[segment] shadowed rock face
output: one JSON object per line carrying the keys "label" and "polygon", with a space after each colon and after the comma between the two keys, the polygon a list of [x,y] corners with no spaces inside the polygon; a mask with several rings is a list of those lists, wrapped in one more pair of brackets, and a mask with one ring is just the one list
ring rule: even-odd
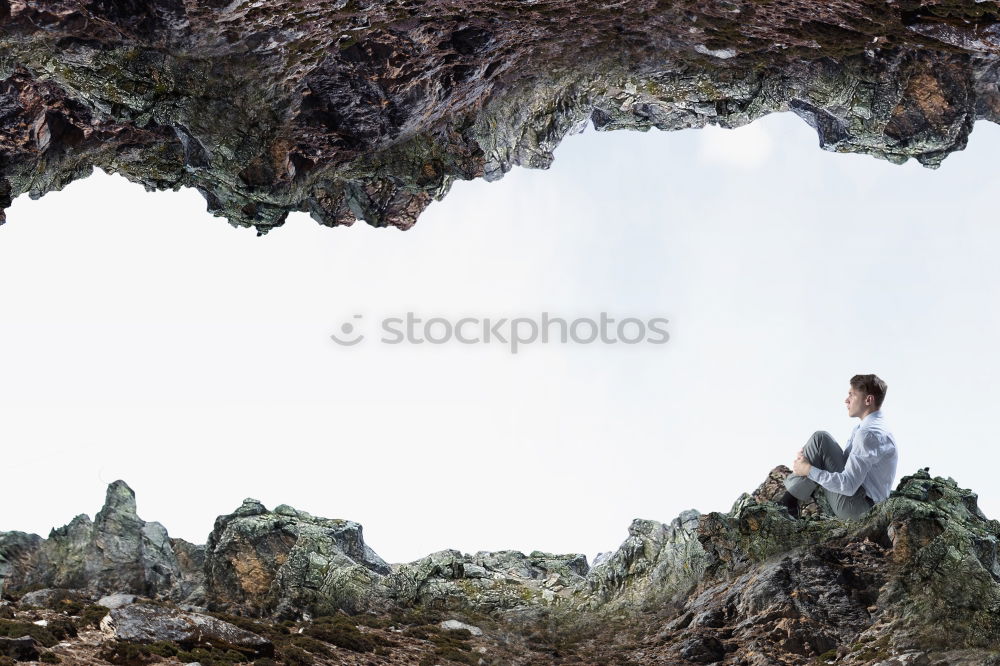
{"label": "shadowed rock face", "polygon": [[[821,655],[839,655],[843,664],[877,664],[898,652],[912,653],[905,663],[1000,663],[1000,523],[986,518],[978,508],[976,495],[949,478],[931,477],[925,469],[902,479],[889,498],[855,521],[836,521],[822,504],[797,521],[770,498],[787,468],[779,467],[752,493],[743,493],[727,513],[686,511],[669,523],[635,519],[622,546],[592,567],[581,554],[440,551],[409,563],[387,564],[364,543],[361,526],[351,521],[316,517],[283,504],[271,511],[252,498],[217,520],[206,546],[183,545],[135,517],[134,493],[121,480],[110,485],[106,504],[93,523],[83,515],[45,539],[17,532],[0,533],[0,570],[13,594],[41,586],[75,588],[95,599],[98,591],[116,591],[179,600],[204,609],[284,620],[346,612],[386,614],[411,607],[486,615],[511,627],[548,627],[556,633],[569,628],[592,636],[592,664],[629,654],[633,663],[808,663]],[[73,595],[61,589],[24,594],[20,604],[52,605]],[[632,641],[604,640],[598,632],[611,626],[631,633]],[[181,562],[201,562],[203,572],[186,571]]]}
{"label": "shadowed rock face", "polygon": [[774,111],[793,111],[814,127],[824,150],[867,153],[899,164],[912,157],[933,168],[952,151],[963,149],[975,119],[997,120],[1000,11],[996,2],[967,0],[849,0],[833,3],[775,0],[581,2],[566,0],[503,0],[376,2],[365,0],[276,0],[268,3],[153,0],[141,3],[0,0],[0,211],[22,192],[37,198],[99,168],[155,189],[194,187],[204,194],[210,212],[263,233],[283,223],[289,211],[304,211],[325,226],[350,225],[358,218],[376,226],[411,227],[431,200],[442,198],[456,179],[498,179],[514,165],[546,169],[561,138],[591,123],[597,130],[739,126]]}

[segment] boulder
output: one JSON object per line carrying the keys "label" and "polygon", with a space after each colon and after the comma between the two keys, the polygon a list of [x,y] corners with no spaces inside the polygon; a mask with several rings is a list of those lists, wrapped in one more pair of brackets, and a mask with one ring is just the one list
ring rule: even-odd
{"label": "boulder", "polygon": [[283,504],[270,511],[255,499],[246,499],[234,513],[218,517],[206,545],[205,566],[208,607],[253,615],[270,614],[295,618],[304,611],[317,615],[328,614],[340,609],[350,612],[387,609],[390,604],[383,579],[392,569],[364,542],[361,525],[352,521],[317,517]]}
{"label": "boulder", "polygon": [[23,636],[18,638],[0,637],[0,656],[10,657],[17,661],[35,661],[39,659],[40,654],[39,649],[40,645],[36,640],[29,636]]}
{"label": "boulder", "polygon": [[100,623],[101,630],[114,640],[137,643],[153,643],[159,641],[174,642],[188,650],[197,647],[211,647],[236,650],[254,656],[272,656],[274,652],[272,643],[266,638],[209,615],[186,612],[164,606],[144,603],[135,603],[111,610]]}

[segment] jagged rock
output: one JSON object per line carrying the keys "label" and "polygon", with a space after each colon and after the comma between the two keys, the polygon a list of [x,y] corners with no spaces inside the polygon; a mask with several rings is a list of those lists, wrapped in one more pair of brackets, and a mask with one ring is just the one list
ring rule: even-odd
{"label": "jagged rock", "polygon": [[1000,597],[1000,576],[997,567],[997,546],[1000,542],[1000,523],[986,519],[978,508],[975,494],[957,487],[953,479],[931,478],[925,469],[903,478],[889,497],[856,522],[832,519],[792,520],[779,505],[743,494],[728,514],[711,513],[701,517],[697,535],[709,558],[704,574],[672,625],[667,625],[663,640],[680,640],[687,629],[713,630],[729,652],[748,657],[752,650],[771,655],[817,655],[839,646],[856,645],[838,663],[869,663],[884,659],[892,652],[939,650],[959,646],[994,650],[1000,648],[998,619],[993,611]]}
{"label": "jagged rock", "polygon": [[40,655],[39,650],[40,645],[36,640],[29,636],[23,636],[18,638],[0,637],[0,656],[10,657],[17,661],[37,661]]}
{"label": "jagged rock", "polygon": [[572,597],[589,571],[584,554],[557,555],[535,551],[527,555],[517,551],[479,552],[470,556],[455,550],[442,550],[412,562],[389,566],[364,543],[361,526],[351,521],[316,517],[283,504],[271,512],[255,499],[247,499],[234,513],[218,517],[206,547],[206,584],[210,608],[257,615],[298,618],[303,612],[318,616],[341,610],[350,612],[381,611],[394,607],[422,604],[432,607],[475,610],[479,612],[529,615]]}
{"label": "jagged rock", "polygon": [[273,644],[265,638],[209,615],[185,612],[159,605],[136,603],[114,609],[101,620],[100,629],[115,640],[136,643],[153,643],[159,641],[173,642],[188,649],[211,646],[224,650],[231,649],[255,656],[270,656],[274,654]]}
{"label": "jagged rock", "polygon": [[170,543],[177,562],[179,573],[179,578],[173,581],[173,588],[170,597],[176,600],[183,600],[187,605],[198,606],[204,606],[206,602],[206,593],[204,585],[205,577],[204,571],[205,565],[205,546],[193,544],[179,538],[171,538]]}
{"label": "jagged rock", "polygon": [[442,9],[428,0],[399,3],[342,0],[308,7],[286,0],[261,6],[242,3],[62,3],[55,0],[3,0],[0,12],[0,210],[25,191],[34,198],[91,173],[94,165],[154,189],[195,188],[205,196],[209,211],[262,233],[282,224],[290,211],[304,211],[325,226],[348,225],[361,218],[373,225],[409,228],[430,202],[443,197],[456,179],[498,179],[515,165],[546,169],[563,137],[592,123],[596,130],[740,126],[774,111],[792,111],[814,127],[824,150],[867,153],[899,164],[912,157],[933,168],[950,152],[964,148],[975,119],[997,120],[1000,35],[996,2],[907,0],[886,3],[741,0],[605,3],[558,0],[471,0]]}
{"label": "jagged rock", "polygon": [[[16,532],[0,533],[0,555],[7,563],[7,584],[9,589],[43,586],[81,590],[95,598],[109,593],[125,591],[150,597],[160,595],[179,600],[192,596],[197,599],[203,576],[196,568],[182,567],[173,546],[181,541],[169,539],[165,528],[159,523],[142,521],[136,514],[135,495],[125,482],[120,480],[109,484],[104,506],[92,522],[86,514],[79,514],[66,526],[52,530],[48,539]],[[182,547],[182,561],[198,564],[197,547]]]}
{"label": "jagged rock", "polygon": [[391,568],[364,543],[361,525],[352,521],[316,517],[283,504],[271,512],[256,500],[248,498],[234,513],[218,517],[206,545],[205,568],[209,607],[247,613],[253,615],[270,614],[298,616],[304,609],[319,616],[341,608],[352,612],[387,609],[388,594],[382,581]]}
{"label": "jagged rock", "polygon": [[436,552],[412,562],[396,565],[387,582],[394,602],[403,605],[423,604],[431,607],[453,609],[471,609],[478,612],[525,619],[536,616],[541,609],[572,602],[576,591],[585,579],[588,569],[585,556],[581,554],[553,554],[535,551],[527,555],[516,550],[482,551],[469,555],[453,549]]}
{"label": "jagged rock", "polygon": [[614,553],[614,551],[604,551],[596,554],[593,560],[591,565],[591,569],[599,566],[607,562]]}
{"label": "jagged rock", "polygon": [[138,598],[135,594],[116,593],[102,597],[97,601],[97,605],[103,606],[111,610],[136,602]]}
{"label": "jagged rock", "polygon": [[586,577],[586,586],[591,608],[604,607],[633,607],[656,606],[671,602],[683,597],[701,577],[707,558],[697,535],[700,514],[693,509],[683,512],[668,525],[656,521],[635,519],[629,528],[629,536],[613,554],[592,569]]}
{"label": "jagged rock", "polygon": [[44,541],[40,536],[17,531],[0,532],[0,595],[6,591],[26,587],[25,576],[32,570],[33,564]]}
{"label": "jagged rock", "polygon": [[1000,542],[1000,523],[986,518],[979,509],[976,493],[960,488],[952,478],[931,477],[925,470],[902,479],[890,498],[873,509],[874,515],[866,522],[869,531],[883,534],[892,546],[890,559],[895,573],[888,581],[878,600],[879,609],[885,614],[884,631],[891,632],[893,645],[926,650],[953,647],[996,647],[1000,628],[1000,618],[995,609],[1000,607],[1000,564],[997,559]]}

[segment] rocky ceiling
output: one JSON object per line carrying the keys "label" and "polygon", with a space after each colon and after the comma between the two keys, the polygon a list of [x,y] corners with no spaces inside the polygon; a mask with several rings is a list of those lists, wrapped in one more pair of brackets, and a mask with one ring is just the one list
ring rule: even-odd
{"label": "rocky ceiling", "polygon": [[35,199],[99,168],[156,190],[195,187],[206,197],[209,212],[262,233],[282,224],[290,211],[304,211],[326,226],[349,225],[359,218],[372,225],[409,229],[432,200],[443,198],[455,179],[498,179],[514,165],[546,169],[561,138],[591,123],[596,130],[740,126],[774,111],[793,111],[815,128],[822,149],[869,154],[899,164],[911,158],[935,168],[950,152],[964,148],[975,119],[997,120],[1000,7],[995,2],[895,0],[639,0],[596,2],[580,0],[391,0],[0,0],[0,211],[24,191]]}

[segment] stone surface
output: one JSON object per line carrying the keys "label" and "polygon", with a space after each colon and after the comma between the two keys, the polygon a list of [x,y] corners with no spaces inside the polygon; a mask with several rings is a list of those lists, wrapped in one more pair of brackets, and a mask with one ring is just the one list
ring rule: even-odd
{"label": "stone surface", "polygon": [[393,602],[402,606],[419,605],[445,609],[470,609],[478,612],[523,620],[537,617],[541,611],[550,607],[573,603],[588,571],[585,555],[579,554],[556,554],[534,551],[528,554],[513,550],[495,551],[481,551],[470,555],[451,549],[436,552],[412,562],[394,565],[392,574],[387,577],[386,584]]}
{"label": "stone surface", "polygon": [[591,569],[586,578],[586,586],[591,607],[613,606],[640,608],[644,606],[659,606],[683,598],[702,576],[706,563],[706,554],[697,534],[700,514],[695,510],[686,510],[668,524],[650,520],[635,519],[629,528],[629,536],[613,554]]}
{"label": "stone surface", "polygon": [[0,532],[0,593],[10,589],[26,587],[26,578],[32,568],[33,564],[44,541],[40,536],[17,531]]}
{"label": "stone surface", "polygon": [[173,642],[188,649],[200,646],[212,646],[223,650],[232,649],[257,656],[269,656],[274,654],[273,645],[266,638],[209,615],[181,611],[164,606],[142,603],[136,603],[114,609],[103,618],[100,624],[101,630],[115,640],[137,643],[153,643],[159,641]]}
{"label": "stone surface", "polygon": [[272,613],[297,617],[303,609],[319,616],[340,608],[353,612],[370,609],[385,609],[386,592],[381,579],[390,572],[389,566],[364,543],[361,526],[353,521],[319,518],[282,504],[270,512],[255,499],[246,499],[234,513],[218,517],[206,545],[205,569],[210,608],[257,615]]}
{"label": "stone surface", "polygon": [[29,636],[23,636],[18,638],[0,637],[0,656],[10,657],[18,661],[34,661],[39,659],[40,653],[38,649],[39,643]]}
{"label": "stone surface", "polygon": [[440,623],[440,627],[447,630],[461,630],[463,629],[469,631],[472,635],[477,636],[482,635],[482,631],[479,627],[462,622],[458,620],[445,620]]}
{"label": "stone surface", "polygon": [[376,226],[411,227],[430,202],[445,196],[454,180],[500,178],[515,165],[546,169],[561,139],[590,125],[598,130],[740,126],[774,111],[792,111],[813,127],[824,150],[865,153],[900,164],[910,158],[935,168],[950,152],[964,148],[975,119],[996,120],[1000,106],[997,58],[1000,46],[997,3],[971,0],[842,0],[832,3],[751,0],[591,2],[563,0],[499,0],[379,2],[362,0],[184,3],[168,0],[133,3],[0,0],[0,211],[22,192],[35,198],[91,173],[95,166],[153,189],[196,188],[204,195],[209,211],[262,233],[282,224],[290,211],[304,211],[325,226],[350,225],[358,218]]}
{"label": "stone surface", "polygon": [[49,608],[58,608],[60,603],[64,601],[79,602],[85,602],[89,601],[88,596],[77,590],[54,588],[45,588],[24,594],[19,601],[20,606],[35,606]]}
{"label": "stone surface", "polygon": [[96,603],[109,609],[115,609],[136,602],[137,598],[136,595],[121,593],[115,593],[117,594],[108,595],[100,598]]}

